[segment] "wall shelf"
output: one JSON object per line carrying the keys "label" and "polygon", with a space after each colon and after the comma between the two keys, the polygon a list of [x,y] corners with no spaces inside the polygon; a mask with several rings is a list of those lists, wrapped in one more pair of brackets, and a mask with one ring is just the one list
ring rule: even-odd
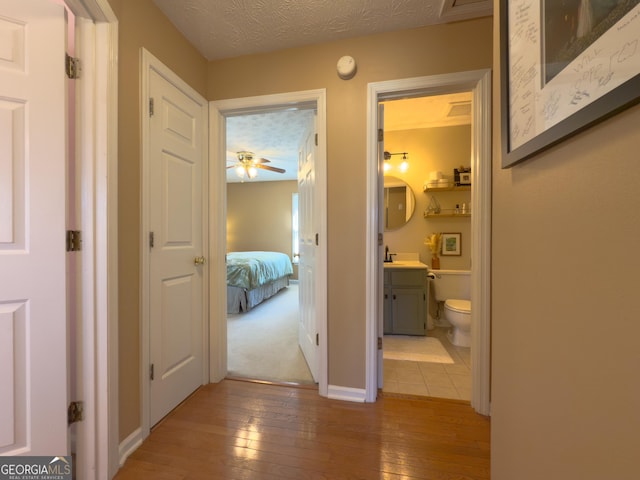
{"label": "wall shelf", "polygon": [[453,185],[455,186],[443,187],[428,187],[424,186],[423,188],[423,192],[436,192],[459,191],[470,191],[471,189],[471,185]]}
{"label": "wall shelf", "polygon": [[472,213],[459,213],[449,212],[445,209],[440,213],[432,213],[424,212],[424,218],[452,218],[457,217],[455,218],[470,217]]}

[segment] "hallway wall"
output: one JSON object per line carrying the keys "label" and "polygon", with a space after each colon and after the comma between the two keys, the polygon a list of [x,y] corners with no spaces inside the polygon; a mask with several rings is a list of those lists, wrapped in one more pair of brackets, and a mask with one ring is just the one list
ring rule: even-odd
{"label": "hallway wall", "polygon": [[[640,361],[640,304],[638,300],[640,261],[640,217],[638,190],[640,171],[637,148],[640,143],[640,106],[633,107],[510,169],[501,169],[498,21],[494,26],[494,120],[492,308],[492,480],[598,480],[605,479],[628,480],[637,478],[640,384],[637,380]],[[500,4],[494,1],[496,15]]]}

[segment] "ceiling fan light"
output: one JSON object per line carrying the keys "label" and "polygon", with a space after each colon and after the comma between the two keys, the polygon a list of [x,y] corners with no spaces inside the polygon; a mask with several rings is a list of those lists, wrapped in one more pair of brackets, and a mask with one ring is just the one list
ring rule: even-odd
{"label": "ceiling fan light", "polygon": [[254,167],[252,166],[247,168],[247,174],[249,178],[255,178],[257,175],[257,169]]}
{"label": "ceiling fan light", "polygon": [[235,169],[238,176],[238,177],[243,178],[244,176],[245,170],[243,166],[237,166],[236,169]]}

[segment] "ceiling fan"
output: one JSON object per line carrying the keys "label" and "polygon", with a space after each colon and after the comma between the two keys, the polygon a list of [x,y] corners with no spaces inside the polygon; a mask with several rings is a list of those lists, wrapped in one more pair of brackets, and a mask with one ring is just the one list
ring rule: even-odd
{"label": "ceiling fan", "polygon": [[257,170],[260,169],[271,171],[278,173],[285,173],[284,169],[267,165],[264,164],[270,163],[270,160],[263,158],[255,158],[255,154],[253,152],[245,151],[241,151],[237,153],[238,162],[235,164],[227,167],[227,169],[234,168],[239,177],[242,178],[246,175],[249,179],[257,177]]}

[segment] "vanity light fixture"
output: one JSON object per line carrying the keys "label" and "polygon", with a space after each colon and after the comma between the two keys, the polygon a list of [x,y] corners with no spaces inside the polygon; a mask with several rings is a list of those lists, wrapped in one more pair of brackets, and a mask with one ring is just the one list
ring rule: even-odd
{"label": "vanity light fixture", "polygon": [[384,171],[386,172],[392,168],[389,161],[393,155],[402,155],[402,161],[399,166],[399,170],[403,173],[407,171],[409,167],[408,158],[408,152],[391,153],[385,150],[384,155]]}

